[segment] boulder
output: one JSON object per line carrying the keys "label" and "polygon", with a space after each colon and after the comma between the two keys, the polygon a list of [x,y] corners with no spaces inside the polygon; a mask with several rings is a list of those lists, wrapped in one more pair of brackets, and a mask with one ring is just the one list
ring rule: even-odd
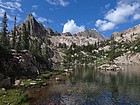
{"label": "boulder", "polygon": [[98,69],[102,71],[102,70],[105,71],[117,71],[122,70],[122,68],[114,64],[104,64],[98,67]]}
{"label": "boulder", "polygon": [[1,87],[7,87],[11,85],[10,77],[8,77],[1,80]]}

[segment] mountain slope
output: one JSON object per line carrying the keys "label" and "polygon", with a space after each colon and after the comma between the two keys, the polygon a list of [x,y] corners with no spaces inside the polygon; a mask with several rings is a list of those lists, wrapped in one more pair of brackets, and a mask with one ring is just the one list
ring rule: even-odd
{"label": "mountain slope", "polygon": [[86,31],[78,33],[74,35],[72,35],[69,33],[65,33],[60,36],[53,36],[50,38],[49,38],[54,45],[57,46],[60,44],[58,43],[65,44],[68,46],[72,46],[70,45],[75,44],[79,46],[86,45],[84,46],[95,44],[95,42],[104,41],[105,39],[103,36],[94,30],[86,30]]}
{"label": "mountain slope", "polygon": [[119,42],[126,41],[133,41],[137,39],[139,36],[140,38],[140,25],[138,25],[132,28],[127,29],[129,30],[125,30],[121,32],[114,32],[112,36],[113,38],[114,36],[115,41]]}

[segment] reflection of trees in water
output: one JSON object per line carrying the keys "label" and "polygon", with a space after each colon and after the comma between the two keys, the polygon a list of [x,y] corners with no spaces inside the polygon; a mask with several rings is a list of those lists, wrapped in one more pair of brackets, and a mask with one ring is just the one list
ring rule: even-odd
{"label": "reflection of trees in water", "polygon": [[112,94],[112,99],[113,97],[114,101],[117,101],[118,95],[119,97],[119,92],[118,88],[117,79],[115,75],[110,75],[110,79],[111,85],[110,86]]}
{"label": "reflection of trees in water", "polygon": [[[87,82],[91,82],[93,79],[93,74],[96,74],[92,72],[94,72],[94,68],[90,68],[86,66],[77,66],[77,68],[75,68],[74,72],[70,78],[69,78],[72,83],[80,81],[81,81],[85,82],[83,81]],[[89,71],[89,69],[90,69],[90,70]],[[92,69],[92,70],[91,71],[91,69]]]}
{"label": "reflection of trees in water", "polygon": [[[88,91],[88,90],[90,91],[89,93],[87,92],[89,95],[87,96],[91,97],[94,95],[91,94],[96,94],[93,96],[95,96],[103,94],[103,92],[111,92],[112,97],[113,101],[118,102],[122,96],[126,96],[131,99],[135,98],[136,99],[140,100],[140,75],[139,75],[136,73],[131,72],[133,67],[126,67],[127,70],[121,71],[117,73],[100,72],[94,69],[94,67],[78,66],[80,67],[75,68],[75,70],[71,77],[69,77],[69,81],[70,80],[72,84],[77,84],[79,82],[83,82],[83,85],[85,85],[85,83],[93,84],[99,88],[97,90],[93,90],[88,89],[89,87],[87,86],[85,90]],[[83,89],[84,91],[84,88]]]}

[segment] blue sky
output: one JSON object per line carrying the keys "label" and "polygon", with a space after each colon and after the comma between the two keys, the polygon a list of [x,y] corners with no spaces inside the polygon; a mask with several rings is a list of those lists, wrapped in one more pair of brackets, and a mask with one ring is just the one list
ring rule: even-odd
{"label": "blue sky", "polygon": [[[18,24],[25,21],[27,15],[31,13],[35,16],[34,17],[46,27],[51,27],[52,29],[61,33],[64,32],[70,32],[73,34],[78,32],[83,31],[86,29],[95,29],[100,33],[107,37],[111,36],[112,32],[116,32],[128,29],[129,28],[139,24],[140,22],[140,0],[0,0],[0,20],[2,19],[4,11],[5,12],[7,12],[9,29],[12,29],[13,27],[14,16],[16,15],[17,16]],[[49,24],[46,23],[48,22]]]}

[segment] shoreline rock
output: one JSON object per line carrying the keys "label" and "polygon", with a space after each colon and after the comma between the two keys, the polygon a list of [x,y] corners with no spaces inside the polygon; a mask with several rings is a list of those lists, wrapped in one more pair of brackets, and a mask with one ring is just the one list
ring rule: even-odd
{"label": "shoreline rock", "polygon": [[123,68],[119,66],[118,66],[115,64],[104,64],[100,66],[99,65],[98,70],[103,71],[118,71],[123,70]]}

